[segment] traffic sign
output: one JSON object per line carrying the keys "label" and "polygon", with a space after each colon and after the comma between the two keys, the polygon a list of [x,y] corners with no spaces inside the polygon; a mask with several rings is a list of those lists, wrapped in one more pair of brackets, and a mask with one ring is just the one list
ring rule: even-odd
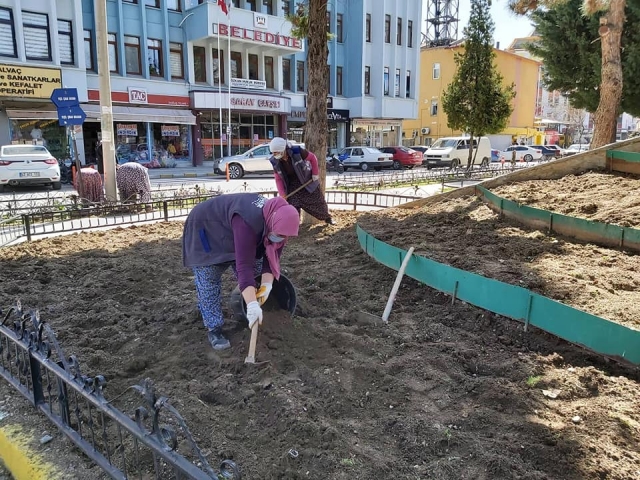
{"label": "traffic sign", "polygon": [[71,107],[79,106],[78,90],[75,88],[59,88],[53,90],[50,99],[58,109],[63,109]]}
{"label": "traffic sign", "polygon": [[58,115],[59,125],[63,126],[74,125],[82,125],[86,118],[85,112],[78,106],[71,106],[73,107],[61,108],[57,108]]}

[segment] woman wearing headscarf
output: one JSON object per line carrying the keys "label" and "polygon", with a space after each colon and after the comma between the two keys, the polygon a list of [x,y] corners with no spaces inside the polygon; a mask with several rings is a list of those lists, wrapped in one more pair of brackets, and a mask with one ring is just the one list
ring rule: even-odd
{"label": "woman wearing headscarf", "polygon": [[[221,300],[221,283],[222,275],[230,265],[236,274],[240,291],[247,306],[246,311],[250,329],[257,322],[262,323],[262,306],[267,299],[272,289],[273,280],[280,278],[280,256],[288,238],[298,236],[299,218],[297,210],[280,197],[268,199],[256,193],[221,194],[195,206],[186,220],[183,233],[183,265],[193,270],[199,307],[208,335],[209,342],[214,349],[221,350],[231,347],[229,341],[222,334],[223,319]],[[260,288],[256,290],[255,275],[262,275]]]}
{"label": "woman wearing headscarf", "polygon": [[311,152],[296,145],[292,145],[279,136],[271,140],[269,145],[272,156],[270,161],[274,169],[276,186],[280,196],[284,198],[299,211],[303,210],[314,217],[331,225],[336,225],[329,212],[327,204],[319,182],[319,171],[317,157]]}

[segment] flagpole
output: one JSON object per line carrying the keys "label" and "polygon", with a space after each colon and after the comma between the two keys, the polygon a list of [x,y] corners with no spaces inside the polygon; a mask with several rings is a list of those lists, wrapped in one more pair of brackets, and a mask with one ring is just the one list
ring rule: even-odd
{"label": "flagpole", "polygon": [[218,81],[219,103],[219,123],[220,145],[220,158],[224,157],[224,151],[222,139],[223,131],[222,106],[222,75],[221,71],[222,65],[222,59],[220,47],[220,24],[218,20],[217,30],[218,38],[217,42],[218,54],[218,63],[217,67],[218,71]]}
{"label": "flagpole", "polygon": [[232,154],[231,150],[232,146],[231,137],[232,139],[231,120],[231,73],[232,75],[231,66],[231,46],[230,39],[231,35],[230,30],[230,16],[231,2],[227,2],[227,26],[228,48],[228,73],[229,77],[228,90],[228,131],[227,135],[228,141],[228,155],[231,156]]}

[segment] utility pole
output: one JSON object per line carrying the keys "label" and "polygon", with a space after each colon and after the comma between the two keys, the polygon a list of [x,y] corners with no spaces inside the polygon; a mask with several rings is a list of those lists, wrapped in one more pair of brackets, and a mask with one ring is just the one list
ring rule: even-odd
{"label": "utility pole", "polygon": [[108,49],[108,34],[106,0],[96,0],[96,34],[100,103],[101,133],[101,145],[103,156],[105,192],[108,201],[117,201],[116,172],[112,106]]}

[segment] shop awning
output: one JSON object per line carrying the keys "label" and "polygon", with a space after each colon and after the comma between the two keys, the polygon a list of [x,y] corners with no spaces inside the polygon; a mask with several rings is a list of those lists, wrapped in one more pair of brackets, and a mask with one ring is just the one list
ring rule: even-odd
{"label": "shop awning", "polygon": [[[187,110],[171,109],[164,109],[137,107],[113,106],[113,117],[114,121],[130,122],[143,122],[196,125],[196,118],[191,111]],[[19,120],[22,119],[43,119],[54,120],[58,118],[56,109],[46,110],[25,110],[7,109],[7,116],[11,119]],[[80,106],[86,114],[88,121],[100,121],[100,105],[94,104],[84,104]]]}
{"label": "shop awning", "polygon": [[[196,118],[191,111],[187,110],[137,107],[113,106],[112,109],[114,121],[131,122],[144,122],[159,123],[196,125]],[[100,105],[96,104],[84,104],[80,106],[86,114],[88,120],[100,120]]]}

